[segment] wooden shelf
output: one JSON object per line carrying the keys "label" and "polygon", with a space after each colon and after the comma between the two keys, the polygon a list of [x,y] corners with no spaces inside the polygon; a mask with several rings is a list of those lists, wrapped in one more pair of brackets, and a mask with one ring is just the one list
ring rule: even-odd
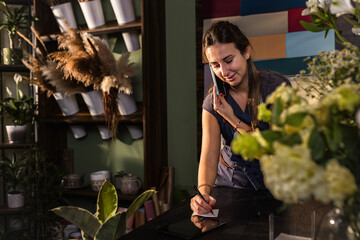
{"label": "wooden shelf", "polygon": [[25,210],[25,208],[9,208],[6,206],[1,206],[0,209],[0,215],[4,215],[19,214],[23,213]]}
{"label": "wooden shelf", "polygon": [[1,143],[0,145],[0,149],[18,149],[25,148],[29,148],[34,144],[28,143]]}
{"label": "wooden shelf", "polygon": [[[79,30],[82,31],[90,33],[94,35],[98,35],[105,34],[120,32],[133,31],[140,31],[141,29],[141,19],[138,19],[134,21],[123,25],[118,25],[117,21],[113,21],[106,23],[106,25],[99,27],[98,28],[89,30],[86,26],[79,26]],[[46,42],[49,41],[55,41],[57,36],[57,34],[50,34],[52,35],[41,36],[42,41]]]}
{"label": "wooden shelf", "polygon": [[25,67],[26,66],[21,64],[19,65],[8,65],[0,64],[0,71],[3,72],[29,72],[29,69]]}
{"label": "wooden shelf", "polygon": [[[86,186],[87,187],[76,189],[65,189],[65,194],[73,196],[87,197],[91,197],[95,198],[98,196],[98,192],[92,190],[90,185]],[[132,201],[136,199],[137,195],[122,195],[118,190],[118,200],[128,201]]]}
{"label": "wooden shelf", "polygon": [[[94,125],[103,124],[106,122],[103,114],[101,115],[95,116],[91,116],[89,112],[80,112],[71,116],[63,116],[62,114],[52,115],[44,119],[44,122],[52,124],[75,124]],[[124,116],[119,116],[118,121],[119,123],[126,124],[141,124],[143,121],[143,112],[141,109],[136,112],[132,114]]]}

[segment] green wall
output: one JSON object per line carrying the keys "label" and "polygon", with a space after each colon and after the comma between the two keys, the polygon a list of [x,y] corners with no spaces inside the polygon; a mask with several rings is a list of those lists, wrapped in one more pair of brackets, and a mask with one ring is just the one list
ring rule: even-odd
{"label": "green wall", "polygon": [[[191,0],[166,0],[166,13],[167,87],[168,133],[168,164],[175,167],[175,188],[190,189],[196,181],[197,172],[196,129],[196,74],[195,51],[195,2]],[[78,140],[74,139],[70,131],[68,131],[68,147],[74,149],[74,172],[85,173],[85,182],[89,183],[89,176],[91,172],[101,170],[110,170],[113,175],[117,172],[122,170],[137,175],[143,180],[143,139],[133,141],[130,137],[125,126],[120,126],[118,140],[115,142],[102,140],[96,127],[87,127],[87,135],[84,139]],[[134,79],[134,95],[137,101],[142,101],[141,66],[141,50],[131,53],[131,60],[136,63],[138,74]],[[113,50],[118,53],[122,53],[125,49],[121,42],[121,34],[109,35],[109,42]],[[139,13],[139,1],[135,0],[136,12]],[[121,56],[116,53],[116,57]]]}
{"label": "green wall", "polygon": [[197,145],[196,112],[196,45],[195,16],[195,1],[191,0],[166,0],[166,35],[167,69],[167,100],[168,122],[168,164],[175,167],[175,187],[189,189],[193,184],[197,184]]}

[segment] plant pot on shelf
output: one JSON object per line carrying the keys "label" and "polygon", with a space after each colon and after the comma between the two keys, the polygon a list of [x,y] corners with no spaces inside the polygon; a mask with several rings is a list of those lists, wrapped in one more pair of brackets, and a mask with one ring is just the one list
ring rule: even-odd
{"label": "plant pot on shelf", "polygon": [[[97,90],[93,90],[95,91],[84,92],[86,93],[81,93],[82,97],[83,97],[84,101],[88,108],[91,116],[97,116],[103,114],[104,114],[104,107],[102,99],[102,95],[101,91]],[[102,139],[108,139],[112,137],[112,136],[111,132],[109,132],[107,127],[105,126],[97,126]]]}
{"label": "plant pot on shelf", "polygon": [[100,0],[92,0],[90,1],[83,1],[79,2],[80,6],[86,22],[89,29],[94,29],[101,26],[105,25],[105,20],[102,7],[101,2]]}
{"label": "plant pot on shelf", "polygon": [[116,18],[119,25],[122,25],[126,23],[131,22],[135,20],[135,16],[132,0],[110,0]]}
{"label": "plant pot on shelf", "polygon": [[8,137],[10,143],[25,143],[26,141],[27,132],[28,126],[26,125],[7,125],[6,128],[7,133]]}
{"label": "plant pot on shelf", "polygon": [[16,48],[4,48],[2,49],[3,59],[3,64],[6,65],[11,65],[22,64],[23,50],[24,49]]}
{"label": "plant pot on shelf", "polygon": [[8,208],[20,208],[24,206],[24,196],[22,192],[10,192],[7,194],[7,198]]}
{"label": "plant pot on shelf", "polygon": [[[136,19],[132,2],[132,0],[110,0],[111,2],[112,7],[114,11],[117,21],[118,24],[121,25],[134,21]],[[137,32],[136,31],[132,31],[130,32],[123,32],[122,35],[126,46],[129,52],[135,51],[139,49],[140,49],[139,36]]]}
{"label": "plant pot on shelf", "polygon": [[[134,95],[129,95],[119,92],[117,100],[118,104],[118,108],[121,115],[128,115],[133,113],[137,111],[137,108],[135,100],[133,96]],[[142,128],[138,126],[132,125],[127,125],[127,128],[130,134],[133,139],[138,139],[142,137],[143,135]]]}
{"label": "plant pot on shelf", "polygon": [[78,28],[74,14],[73,9],[71,2],[67,2],[67,3],[60,4],[52,6],[51,5],[51,9],[56,19],[61,31],[62,32],[66,31],[67,28],[64,22],[65,19],[66,21],[71,28],[76,29]]}
{"label": "plant pot on shelf", "polygon": [[[70,116],[75,114],[79,112],[79,108],[75,95],[68,96],[61,93],[54,93],[53,95],[59,106],[64,116]],[[86,136],[86,131],[84,127],[79,125],[73,125],[75,126],[70,126],[70,128],[74,136],[74,138],[78,139],[83,137]]]}
{"label": "plant pot on shelf", "polygon": [[139,35],[138,34],[136,31],[132,31],[130,32],[123,32],[122,35],[126,46],[128,51],[131,52],[135,51],[140,49]]}

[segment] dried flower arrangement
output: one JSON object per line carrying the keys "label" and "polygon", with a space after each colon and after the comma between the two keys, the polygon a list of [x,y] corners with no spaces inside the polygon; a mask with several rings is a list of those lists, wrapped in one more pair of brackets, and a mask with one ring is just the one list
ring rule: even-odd
{"label": "dried flower arrangement", "polygon": [[65,95],[72,95],[77,93],[86,92],[87,90],[84,85],[76,81],[71,80],[70,78],[66,78],[61,70],[57,69],[57,64],[49,58],[48,52],[44,43],[35,29],[32,26],[31,29],[38,40],[39,40],[40,44],[37,48],[31,41],[22,34],[18,32],[19,36],[21,37],[33,47],[35,54],[33,55],[26,53],[23,59],[24,64],[32,73],[32,77],[26,79],[30,84],[38,86],[41,91],[46,93],[49,98],[54,92],[59,92]]}
{"label": "dried flower arrangement", "polygon": [[126,94],[132,94],[131,77],[136,73],[132,63],[129,63],[129,53],[123,54],[117,61],[113,54],[106,44],[101,39],[90,34],[73,29],[69,27],[67,31],[58,36],[58,41],[60,50],[49,54],[50,58],[57,63],[57,68],[63,72],[65,78],[71,79],[81,83],[86,87],[90,87],[96,90],[101,90],[103,94],[103,100],[105,113],[105,117],[108,129],[112,131],[113,138],[116,138],[118,109],[117,104],[117,96],[118,92],[123,92]]}

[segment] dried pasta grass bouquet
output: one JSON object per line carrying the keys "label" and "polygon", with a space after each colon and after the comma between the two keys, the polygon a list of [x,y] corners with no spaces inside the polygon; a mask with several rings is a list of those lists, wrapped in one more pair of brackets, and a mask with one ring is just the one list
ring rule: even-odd
{"label": "dried pasta grass bouquet", "polygon": [[36,37],[39,41],[39,46],[35,46],[31,41],[22,34],[18,32],[19,36],[20,36],[32,46],[35,53],[34,55],[28,54],[30,53],[25,53],[25,57],[22,59],[23,63],[32,73],[32,78],[25,78],[30,84],[38,86],[40,91],[46,93],[49,98],[53,93],[57,92],[61,93],[65,95],[72,95],[77,93],[86,92],[85,86],[79,82],[70,80],[70,78],[65,78],[63,72],[57,68],[57,64],[49,58],[48,52],[44,43],[39,36],[38,32],[34,28],[30,27]]}
{"label": "dried pasta grass bouquet", "polygon": [[101,90],[103,94],[103,100],[105,113],[105,117],[109,130],[111,129],[114,140],[116,138],[117,124],[117,117],[119,114],[117,108],[117,96],[118,92],[123,92],[128,95],[132,93],[131,77],[135,74],[135,70],[133,63],[129,63],[129,53],[123,54],[117,61],[113,54],[106,44],[99,38],[88,33],[79,31],[74,29],[69,28],[66,32],[58,36],[59,50],[50,54],[51,59],[58,63],[57,68],[61,70],[64,74],[65,78],[69,78],[82,83],[87,87],[91,87],[95,90]]}

